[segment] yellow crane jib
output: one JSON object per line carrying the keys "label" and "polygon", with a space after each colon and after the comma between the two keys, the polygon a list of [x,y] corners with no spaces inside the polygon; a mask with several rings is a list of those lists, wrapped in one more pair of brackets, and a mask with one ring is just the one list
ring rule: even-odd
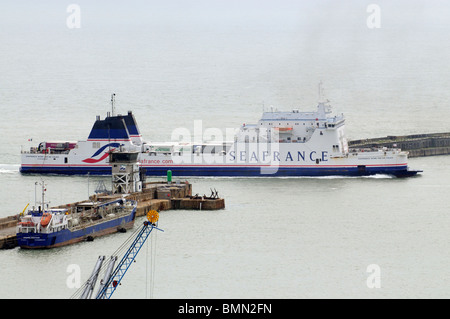
{"label": "yellow crane jib", "polygon": [[29,205],[29,203],[28,203],[23,210],[21,214],[20,212],[20,216],[23,216],[25,212],[25,211]]}

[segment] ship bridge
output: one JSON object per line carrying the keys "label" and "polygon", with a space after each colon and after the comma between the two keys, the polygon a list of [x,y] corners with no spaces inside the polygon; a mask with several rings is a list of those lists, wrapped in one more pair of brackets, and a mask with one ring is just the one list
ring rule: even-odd
{"label": "ship bridge", "polygon": [[[318,103],[317,111],[309,112],[300,112],[297,108],[290,111],[285,111],[271,110],[263,113],[261,118],[257,124],[243,124],[236,136],[235,141],[240,142],[268,142],[291,143],[305,143],[309,141],[314,134],[325,136],[332,141],[337,141],[344,132],[337,132],[343,130],[345,120],[343,114],[331,116],[331,107],[326,100]],[[334,142],[333,145],[339,144]],[[333,150],[337,149],[334,146]]]}

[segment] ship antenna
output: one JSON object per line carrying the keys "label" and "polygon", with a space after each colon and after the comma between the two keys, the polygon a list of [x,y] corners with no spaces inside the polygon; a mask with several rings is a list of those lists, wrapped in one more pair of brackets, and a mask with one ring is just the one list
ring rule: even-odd
{"label": "ship antenna", "polygon": [[114,92],[111,96],[111,102],[112,112],[112,116],[115,116],[115,94]]}
{"label": "ship antenna", "polygon": [[38,183],[36,180],[35,185],[35,205],[33,210],[35,210],[37,207],[37,187]]}
{"label": "ship antenna", "polygon": [[[43,212],[45,209],[45,204],[47,204],[47,207],[49,202],[45,202],[45,196],[46,186],[44,181],[43,178],[41,183],[38,183],[42,186],[41,189],[41,194],[42,201],[41,203]],[[36,196],[36,187],[35,189],[35,198]],[[36,181],[35,186],[38,184]],[[36,199],[35,200],[36,202]]]}

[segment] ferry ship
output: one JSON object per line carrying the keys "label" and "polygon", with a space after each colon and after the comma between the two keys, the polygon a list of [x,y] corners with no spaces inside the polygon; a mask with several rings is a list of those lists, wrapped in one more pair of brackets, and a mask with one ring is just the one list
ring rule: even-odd
{"label": "ferry ship", "polygon": [[123,198],[119,198],[108,202],[94,202],[89,200],[56,208],[45,209],[39,205],[38,210],[34,208],[21,215],[17,225],[16,234],[18,246],[28,249],[39,249],[59,247],[83,241],[92,240],[96,237],[98,237],[132,228],[134,224],[137,202]]}
{"label": "ferry ship", "polygon": [[115,115],[109,113],[103,120],[98,116],[86,141],[55,141],[43,142],[27,151],[22,152],[20,172],[24,173],[53,174],[111,174],[108,154],[117,148],[139,152],[139,162],[149,176],[165,176],[170,169],[173,176],[227,176],[244,177],[313,176],[362,176],[382,174],[404,177],[416,175],[420,170],[410,170],[407,163],[408,153],[397,148],[349,149],[345,133],[345,119],[343,114],[333,115],[329,101],[320,97],[316,110],[309,112],[302,112],[297,109],[286,111],[271,110],[264,112],[256,124],[244,124],[237,129],[231,141],[197,142],[193,140],[161,143],[144,142],[134,116],[130,110],[127,115]]}

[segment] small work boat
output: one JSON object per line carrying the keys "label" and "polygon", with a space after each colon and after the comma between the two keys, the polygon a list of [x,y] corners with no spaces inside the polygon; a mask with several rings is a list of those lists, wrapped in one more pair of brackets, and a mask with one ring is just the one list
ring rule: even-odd
{"label": "small work boat", "polygon": [[51,208],[43,209],[40,205],[37,210],[34,208],[21,214],[16,231],[18,246],[29,249],[52,248],[76,243],[81,241],[92,240],[96,237],[102,236],[116,232],[122,232],[134,226],[137,202],[121,197],[107,202],[94,201],[88,200],[73,204],[64,205],[57,208]]}

